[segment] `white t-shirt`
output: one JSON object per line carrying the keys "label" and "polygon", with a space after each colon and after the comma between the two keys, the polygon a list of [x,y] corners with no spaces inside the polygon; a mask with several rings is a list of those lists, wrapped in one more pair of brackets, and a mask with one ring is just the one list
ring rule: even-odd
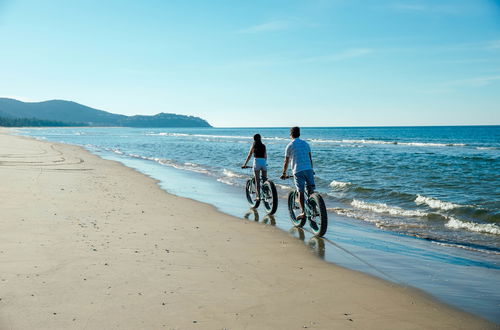
{"label": "white t-shirt", "polygon": [[295,174],[301,171],[312,169],[311,162],[309,155],[311,151],[309,144],[305,141],[299,138],[295,138],[293,141],[288,144],[285,150],[285,156],[289,157],[293,174]]}

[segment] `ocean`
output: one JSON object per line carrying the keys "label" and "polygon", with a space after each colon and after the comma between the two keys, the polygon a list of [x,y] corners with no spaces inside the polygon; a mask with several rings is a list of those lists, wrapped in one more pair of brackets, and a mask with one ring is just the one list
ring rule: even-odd
{"label": "ocean", "polygon": [[[251,172],[240,168],[249,150],[254,133],[260,133],[268,152],[268,175],[277,185],[280,198],[280,210],[272,220],[281,228],[306,241],[327,260],[400,283],[418,287],[446,301],[475,312],[499,323],[500,296],[500,282],[500,126],[465,126],[461,127],[382,127],[302,128],[301,137],[310,144],[315,168],[317,189],[324,197],[329,215],[330,225],[324,240],[313,239],[308,233],[298,233],[287,220],[285,197],[293,182],[280,180],[285,147],[290,141],[288,128],[61,128],[21,129],[19,133],[47,140],[79,145],[103,157],[120,161],[158,179],[167,191],[213,204],[228,213],[256,220],[260,216],[245,208],[244,186]],[[431,259],[427,264],[404,270],[394,269],[398,262],[392,263],[386,258],[394,258],[395,253],[401,263],[405,255],[411,254],[403,268],[410,267],[416,261]],[[458,288],[466,280],[483,288],[472,298]],[[448,280],[434,280],[429,284],[429,276],[443,276],[431,269],[439,264]],[[449,277],[446,258],[463,273]],[[353,264],[348,253],[364,260]],[[424,272],[423,278],[411,272]],[[489,284],[479,284],[489,277]],[[394,242],[399,248],[390,248]]]}

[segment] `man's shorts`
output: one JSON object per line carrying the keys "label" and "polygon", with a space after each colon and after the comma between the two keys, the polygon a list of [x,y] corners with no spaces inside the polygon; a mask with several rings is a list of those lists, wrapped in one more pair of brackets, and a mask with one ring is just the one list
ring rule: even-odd
{"label": "man's shorts", "polygon": [[299,192],[305,192],[305,187],[307,183],[307,187],[309,193],[315,190],[314,174],[312,169],[308,170],[305,170],[298,172],[294,174],[294,181],[296,188]]}

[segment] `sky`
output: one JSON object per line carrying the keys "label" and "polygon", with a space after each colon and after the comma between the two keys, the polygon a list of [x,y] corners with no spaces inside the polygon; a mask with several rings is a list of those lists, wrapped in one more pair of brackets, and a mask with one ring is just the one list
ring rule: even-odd
{"label": "sky", "polygon": [[500,0],[189,0],[150,0],[138,1],[116,0],[0,0],[0,96],[33,102],[55,99],[71,100],[97,109],[128,115],[166,112],[202,117],[216,127],[350,126],[487,125],[500,124]]}

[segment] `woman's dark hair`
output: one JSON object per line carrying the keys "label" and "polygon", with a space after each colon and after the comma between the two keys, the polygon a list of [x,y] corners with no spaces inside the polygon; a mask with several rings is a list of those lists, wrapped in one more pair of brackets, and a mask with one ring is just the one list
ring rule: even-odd
{"label": "woman's dark hair", "polygon": [[254,157],[257,158],[264,158],[266,153],[266,148],[264,144],[262,143],[260,134],[255,134],[253,138],[254,138],[253,148],[254,152]]}
{"label": "woman's dark hair", "polygon": [[294,127],[290,128],[290,134],[293,138],[297,138],[300,137],[300,128],[298,127]]}

